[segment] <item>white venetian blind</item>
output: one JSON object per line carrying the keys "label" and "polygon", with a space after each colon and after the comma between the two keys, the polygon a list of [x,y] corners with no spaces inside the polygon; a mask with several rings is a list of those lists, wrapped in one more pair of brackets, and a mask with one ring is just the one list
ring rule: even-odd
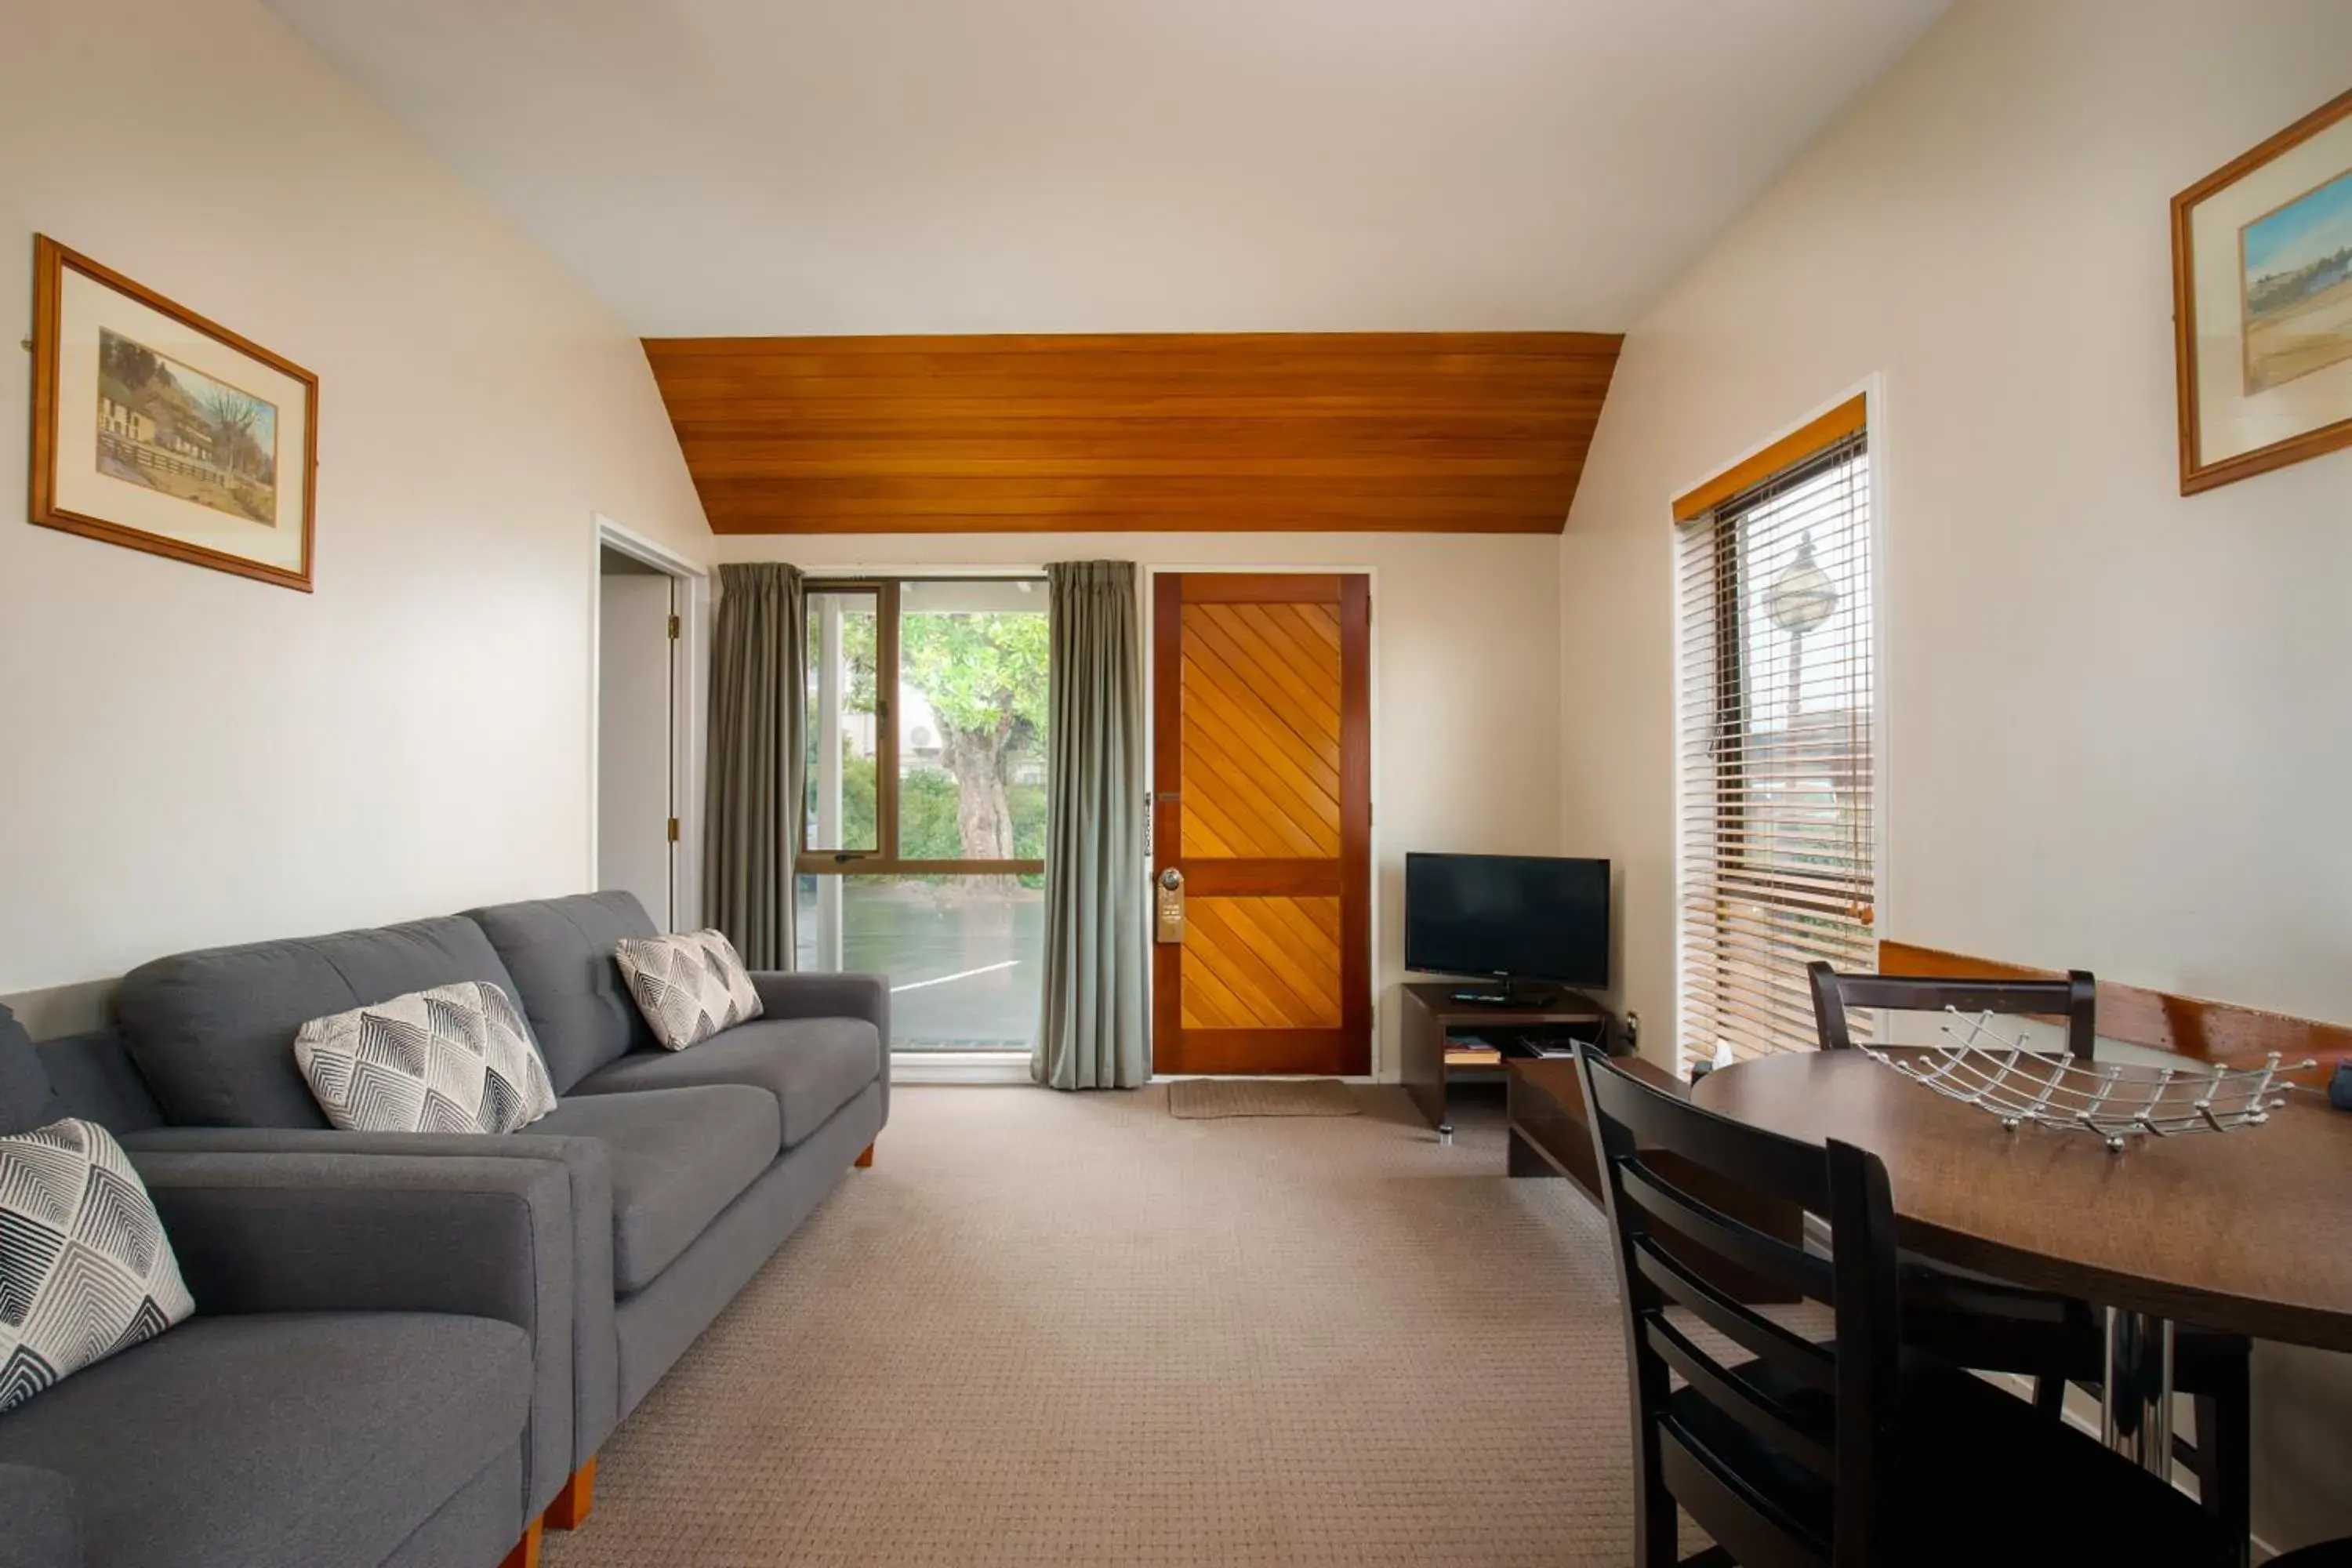
{"label": "white venetian blind", "polygon": [[1770,471],[1738,473],[1678,502],[1680,710],[1680,1023],[1683,1062],[1712,1058],[1724,1043],[1737,1060],[1817,1043],[1804,965],[1816,959],[1861,972],[1874,968],[1874,607],[1866,434],[1858,400],[1764,457]]}

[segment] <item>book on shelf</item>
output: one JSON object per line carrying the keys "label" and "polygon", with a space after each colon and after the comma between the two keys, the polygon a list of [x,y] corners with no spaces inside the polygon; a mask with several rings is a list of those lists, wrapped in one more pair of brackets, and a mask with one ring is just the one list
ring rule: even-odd
{"label": "book on shelf", "polygon": [[1578,1052],[1579,1043],[1569,1039],[1543,1039],[1530,1038],[1522,1042],[1526,1055],[1539,1058],[1572,1058]]}

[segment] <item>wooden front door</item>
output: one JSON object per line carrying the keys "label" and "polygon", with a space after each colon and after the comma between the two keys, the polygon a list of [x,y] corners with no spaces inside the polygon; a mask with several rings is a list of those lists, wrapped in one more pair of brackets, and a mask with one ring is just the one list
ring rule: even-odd
{"label": "wooden front door", "polygon": [[1153,891],[1156,900],[1172,870],[1183,879],[1182,940],[1155,946],[1154,1069],[1167,1073],[1366,1073],[1370,1062],[1369,580],[1360,575],[1163,574],[1155,578]]}

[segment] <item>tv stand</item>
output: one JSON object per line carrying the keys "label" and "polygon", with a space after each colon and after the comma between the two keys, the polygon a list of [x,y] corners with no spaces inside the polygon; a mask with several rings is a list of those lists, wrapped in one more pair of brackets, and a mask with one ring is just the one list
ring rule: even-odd
{"label": "tv stand", "polygon": [[1522,994],[1512,980],[1504,978],[1498,989],[1463,988],[1453,991],[1448,999],[1454,1003],[1475,1005],[1507,1006],[1522,1005],[1538,1005],[1549,999],[1551,993],[1537,993]]}
{"label": "tv stand", "polygon": [[1472,1065],[1448,1065],[1448,1043],[1454,1033],[1484,1034],[1504,1030],[1556,1032],[1608,1040],[1613,1028],[1613,1016],[1592,998],[1574,991],[1517,992],[1498,1002],[1466,1002],[1457,999],[1462,988],[1448,983],[1409,983],[1402,985],[1400,1078],[1412,1101],[1447,1142],[1454,1132],[1445,1104],[1449,1078],[1499,1082],[1504,1073],[1500,1059]]}

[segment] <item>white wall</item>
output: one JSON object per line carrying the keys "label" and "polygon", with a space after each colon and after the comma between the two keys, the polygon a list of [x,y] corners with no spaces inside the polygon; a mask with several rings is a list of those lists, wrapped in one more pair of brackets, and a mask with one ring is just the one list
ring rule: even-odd
{"label": "white wall", "polygon": [[[321,378],[315,595],[301,595],[11,521],[0,525],[0,994],[95,978],[177,948],[446,911],[470,902],[576,889],[586,879],[593,508],[700,560],[709,537],[638,344],[587,295],[249,0],[125,0],[101,6],[0,0],[0,294],[29,333],[31,235],[43,231],[308,367]],[[0,496],[25,496],[28,375],[0,375]]]}
{"label": "white wall", "polygon": [[[1964,0],[1735,226],[1630,335],[1561,550],[1565,730],[1590,742],[1564,752],[1567,840],[1629,860],[1622,996],[1643,1014],[1652,1053],[1673,1042],[1671,497],[1874,373],[1885,378],[1880,426],[1889,846],[1881,931],[1906,941],[2352,1021],[2352,823],[2341,808],[2352,752],[2346,686],[2352,648],[2352,453],[2337,454],[2187,500],[2178,494],[2167,210],[2169,196],[2347,88],[2352,5],[2326,0]],[[2342,1450],[2294,1453],[2275,1438],[2311,1413],[2266,1396],[2263,1512],[2276,1544],[2352,1524],[2297,1481],[2335,1482]]]}
{"label": "white wall", "polygon": [[1125,559],[1160,567],[1307,567],[1373,573],[1375,877],[1380,1067],[1391,1077],[1396,1058],[1396,984],[1402,978],[1402,857],[1409,848],[1542,854],[1570,852],[1558,835],[1560,795],[1559,587],[1553,537],[1150,533],[1057,535],[720,537],[718,549],[729,560],[787,560],[809,571],[1039,565],[1056,560]]}

